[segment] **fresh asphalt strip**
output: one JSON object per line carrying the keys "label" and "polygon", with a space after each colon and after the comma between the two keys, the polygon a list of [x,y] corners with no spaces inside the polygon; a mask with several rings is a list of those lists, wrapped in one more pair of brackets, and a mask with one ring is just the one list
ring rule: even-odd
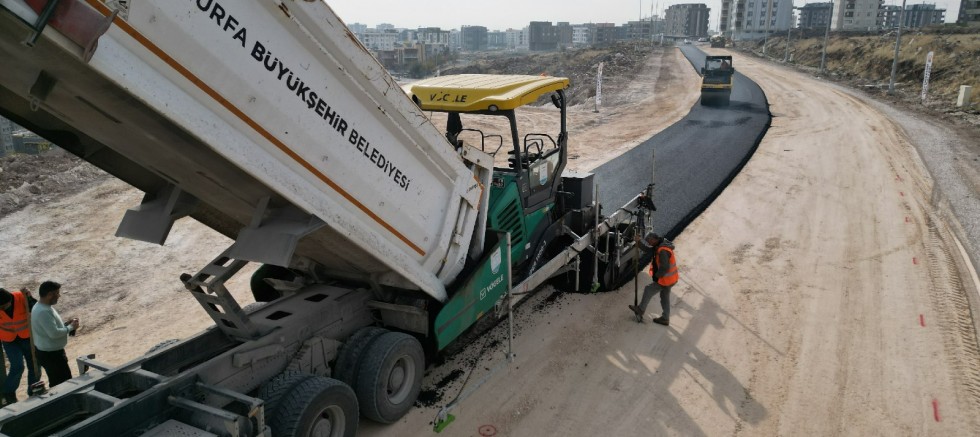
{"label": "fresh asphalt strip", "polygon": [[[770,126],[771,116],[765,94],[756,83],[737,72],[738,58],[733,61],[736,72],[730,106],[702,106],[699,101],[683,119],[625,153],[594,170],[601,203],[606,206],[602,213],[606,215],[615,212],[607,208],[613,205],[623,205],[647,186],[653,172],[654,188],[654,200],[657,210],[654,214],[654,230],[670,239],[674,238],[692,221],[725,189],[751,157]],[[682,45],[680,49],[698,72],[704,64],[705,53],[692,45]]]}

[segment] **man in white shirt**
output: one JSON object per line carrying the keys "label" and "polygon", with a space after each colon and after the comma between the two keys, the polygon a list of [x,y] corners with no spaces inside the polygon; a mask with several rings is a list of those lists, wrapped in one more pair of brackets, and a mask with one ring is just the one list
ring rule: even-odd
{"label": "man in white shirt", "polygon": [[43,368],[48,377],[50,387],[56,386],[72,377],[64,347],[67,345],[68,337],[80,326],[77,318],[69,320],[67,326],[53,306],[57,304],[60,297],[61,284],[51,281],[46,281],[39,286],[39,300],[31,312],[31,324],[38,362]]}

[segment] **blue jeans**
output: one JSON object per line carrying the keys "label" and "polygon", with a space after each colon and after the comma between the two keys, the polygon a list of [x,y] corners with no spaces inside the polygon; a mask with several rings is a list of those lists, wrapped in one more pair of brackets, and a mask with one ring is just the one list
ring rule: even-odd
{"label": "blue jeans", "polygon": [[671,288],[671,286],[664,287],[655,281],[645,287],[643,295],[639,306],[640,314],[645,314],[647,306],[654,295],[660,294],[660,299],[663,312],[662,317],[665,319],[669,319],[670,311],[670,304],[669,299]]}
{"label": "blue jeans", "polygon": [[6,394],[11,394],[16,393],[20,383],[26,361],[28,372],[28,395],[31,395],[30,385],[39,380],[39,375],[36,374],[31,352],[30,340],[17,337],[13,342],[3,342],[2,346],[10,365],[6,378],[3,382],[2,392]]}

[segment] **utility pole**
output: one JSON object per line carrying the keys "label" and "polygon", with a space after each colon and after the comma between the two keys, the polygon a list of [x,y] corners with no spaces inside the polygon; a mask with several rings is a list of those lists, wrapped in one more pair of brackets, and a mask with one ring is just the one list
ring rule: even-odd
{"label": "utility pole", "polygon": [[772,15],[772,0],[768,0],[767,6],[766,17],[766,29],[764,39],[764,43],[762,53],[764,57],[766,56],[767,42],[770,31],[770,26]]}
{"label": "utility pole", "polygon": [[889,94],[893,94],[895,89],[895,85],[897,69],[897,65],[900,48],[901,33],[904,17],[904,12],[906,5],[906,0],[903,0],[898,22],[898,26],[893,60],[888,91]]}
{"label": "utility pole", "polygon": [[[792,26],[796,23],[795,14],[794,10],[798,10],[802,8],[800,8],[795,6],[791,8],[791,20],[787,30],[787,34],[786,49],[783,62],[785,63],[789,62]],[[801,35],[803,35],[802,30],[801,31]]]}
{"label": "utility pole", "polygon": [[790,25],[787,30],[787,33],[786,48],[783,62],[785,63],[788,62],[789,58],[790,49],[791,33],[792,25]]}
{"label": "utility pole", "polygon": [[826,58],[826,53],[830,30],[834,11],[833,3],[831,3],[830,10],[827,18],[828,22],[825,32],[825,36],[823,46],[821,59],[820,70],[821,73],[825,72]]}

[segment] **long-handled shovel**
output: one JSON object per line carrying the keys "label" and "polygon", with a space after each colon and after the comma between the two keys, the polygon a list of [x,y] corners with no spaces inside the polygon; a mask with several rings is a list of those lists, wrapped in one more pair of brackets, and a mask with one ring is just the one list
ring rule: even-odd
{"label": "long-handled shovel", "polygon": [[[6,360],[5,354],[2,347],[0,347],[0,383],[4,383],[7,377]],[[0,406],[6,406],[6,400],[0,400]]]}
{"label": "long-handled shovel", "polygon": [[[638,293],[639,263],[638,263],[640,254],[639,251],[639,243],[634,242],[634,255],[633,259],[634,275],[634,308],[638,308]],[[637,316],[637,321],[640,322],[642,315]]]}

